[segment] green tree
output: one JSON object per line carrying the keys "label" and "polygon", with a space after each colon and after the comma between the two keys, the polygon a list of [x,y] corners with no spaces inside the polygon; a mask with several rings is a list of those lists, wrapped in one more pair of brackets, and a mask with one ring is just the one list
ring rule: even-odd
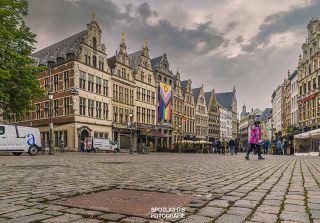
{"label": "green tree", "polygon": [[2,114],[17,113],[19,116],[32,109],[32,99],[43,95],[44,93],[37,78],[37,74],[45,68],[35,67],[35,61],[29,56],[34,48],[35,39],[36,35],[30,31],[30,27],[27,27],[23,19],[28,15],[28,4],[27,0],[1,0],[0,3],[0,110]]}

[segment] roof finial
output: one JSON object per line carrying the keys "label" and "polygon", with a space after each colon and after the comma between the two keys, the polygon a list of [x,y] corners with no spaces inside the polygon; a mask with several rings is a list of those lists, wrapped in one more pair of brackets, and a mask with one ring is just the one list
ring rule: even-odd
{"label": "roof finial", "polygon": [[122,32],[121,41],[122,44],[125,44],[125,36],[124,32]]}
{"label": "roof finial", "polygon": [[147,48],[148,46],[148,41],[146,37],[144,40],[144,48]]}
{"label": "roof finial", "polygon": [[288,70],[288,78],[290,75],[290,70]]}
{"label": "roof finial", "polygon": [[96,21],[96,10],[93,10],[91,14],[92,14],[92,21]]}
{"label": "roof finial", "polygon": [[178,65],[177,70],[177,72],[175,73],[180,73],[179,69],[180,67]]}

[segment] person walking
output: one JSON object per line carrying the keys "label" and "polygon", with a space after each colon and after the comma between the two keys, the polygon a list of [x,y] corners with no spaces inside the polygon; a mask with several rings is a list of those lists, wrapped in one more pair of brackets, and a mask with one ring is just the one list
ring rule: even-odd
{"label": "person walking", "polygon": [[268,151],[270,144],[269,140],[264,140],[263,144],[264,154],[268,154]]}
{"label": "person walking", "polygon": [[216,144],[217,153],[220,154],[221,154],[221,147],[222,147],[220,139],[217,139]]}
{"label": "person walking", "polygon": [[225,154],[227,146],[227,143],[225,139],[223,137],[222,142],[222,154]]}
{"label": "person walking", "polygon": [[81,152],[83,153],[84,152],[85,144],[84,140],[82,139],[81,138],[80,151]]}
{"label": "person walking", "polygon": [[231,138],[229,141],[228,145],[229,145],[230,153],[232,156],[235,152],[235,146],[236,148],[235,140]]}
{"label": "person walking", "polygon": [[258,155],[258,159],[261,160],[266,159],[261,156],[260,146],[259,143],[260,143],[261,135],[260,122],[255,120],[254,125],[251,129],[251,134],[249,142],[250,144],[250,149],[248,151],[246,156],[245,157],[248,161],[249,159],[249,155],[256,147]]}
{"label": "person walking", "polygon": [[283,147],[282,138],[279,138],[276,144],[276,154],[278,155],[282,155],[282,151]]}
{"label": "person walking", "polygon": [[239,138],[236,138],[235,141],[235,155],[237,155],[239,148]]}
{"label": "person walking", "polygon": [[62,133],[60,137],[60,152],[64,152],[64,134]]}

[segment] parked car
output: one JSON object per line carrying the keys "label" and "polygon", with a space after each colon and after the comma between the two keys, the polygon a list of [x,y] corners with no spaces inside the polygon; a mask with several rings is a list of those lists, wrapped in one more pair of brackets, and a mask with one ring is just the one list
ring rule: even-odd
{"label": "parked car", "polygon": [[92,143],[92,150],[95,152],[103,151],[108,152],[120,152],[120,149],[117,144],[112,141],[108,139],[97,138],[93,138]]}
{"label": "parked car", "polygon": [[40,132],[38,128],[20,126],[8,125],[0,125],[0,151],[3,152],[12,152],[15,156],[19,156],[20,155],[24,152],[28,152],[29,155],[34,156],[32,155],[37,155],[38,153],[41,149],[41,143]]}

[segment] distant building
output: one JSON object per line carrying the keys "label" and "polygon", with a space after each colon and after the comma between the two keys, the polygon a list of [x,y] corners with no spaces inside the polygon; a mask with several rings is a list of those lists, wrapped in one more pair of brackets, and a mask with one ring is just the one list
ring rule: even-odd
{"label": "distant building", "polygon": [[261,139],[264,140],[270,140],[271,142],[272,136],[272,130],[271,121],[270,121],[272,118],[272,108],[267,108],[263,111],[262,112],[260,118],[257,120],[259,120],[261,124],[260,123],[261,133]]}
{"label": "distant building", "polygon": [[274,134],[275,133],[279,133],[282,132],[282,104],[284,91],[282,85],[281,85],[276,88],[272,95],[272,113],[273,127],[275,130]]}
{"label": "distant building", "polygon": [[208,112],[207,105],[205,100],[204,91],[203,85],[199,88],[192,89],[196,107],[196,125],[195,130],[196,138],[199,140],[207,140],[208,134]]}
{"label": "distant building", "polygon": [[290,76],[290,72],[288,69],[288,79],[284,79],[283,88],[282,109],[282,128],[284,131],[288,129],[291,125],[291,82],[289,78]]}
{"label": "distant building", "polygon": [[291,85],[291,119],[290,117],[291,123],[290,121],[291,126],[296,127],[297,127],[298,123],[298,79],[297,70],[296,70],[289,76],[288,80],[289,78]]}
{"label": "distant building", "polygon": [[205,91],[205,96],[206,102],[208,109],[208,135],[209,141],[214,141],[220,138],[220,115],[219,106],[216,97],[215,90],[213,89],[212,91],[206,92]]}
{"label": "distant building", "polygon": [[189,140],[194,138],[196,133],[195,131],[196,127],[195,123],[196,115],[196,108],[195,101],[192,89],[192,82],[190,79],[186,80],[181,81],[181,87],[184,100],[184,113],[185,125],[182,125],[185,136],[185,138],[189,139]]}

